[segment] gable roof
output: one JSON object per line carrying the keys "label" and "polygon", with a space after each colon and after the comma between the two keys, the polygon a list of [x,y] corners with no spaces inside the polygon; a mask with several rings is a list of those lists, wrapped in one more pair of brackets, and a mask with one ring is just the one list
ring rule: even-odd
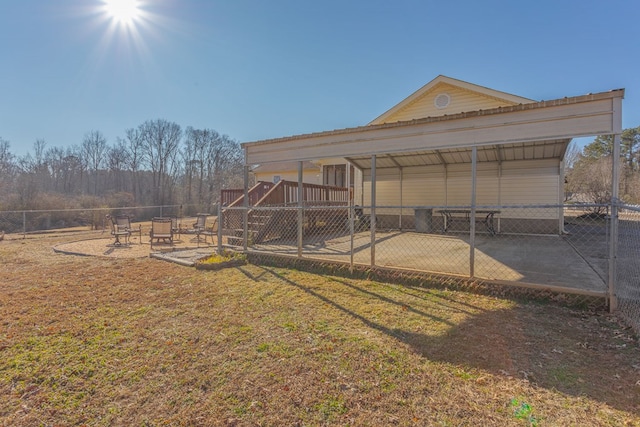
{"label": "gable roof", "polygon": [[388,123],[467,112],[537,102],[533,100],[444,76],[440,75],[393,107],[369,123],[369,125]]}

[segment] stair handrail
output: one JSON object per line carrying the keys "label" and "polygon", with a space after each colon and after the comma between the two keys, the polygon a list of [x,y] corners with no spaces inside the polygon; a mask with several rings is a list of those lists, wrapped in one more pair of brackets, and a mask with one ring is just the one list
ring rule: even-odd
{"label": "stair handrail", "polygon": [[[251,201],[252,197],[258,194],[257,197],[259,201],[264,195],[259,194],[263,191],[268,187],[267,193],[275,186],[273,183],[266,181],[260,181],[248,190],[249,201]],[[235,207],[240,206],[244,199],[244,189],[243,194],[240,196],[230,204],[223,207],[226,208]],[[236,190],[226,190],[229,191],[238,191]]]}

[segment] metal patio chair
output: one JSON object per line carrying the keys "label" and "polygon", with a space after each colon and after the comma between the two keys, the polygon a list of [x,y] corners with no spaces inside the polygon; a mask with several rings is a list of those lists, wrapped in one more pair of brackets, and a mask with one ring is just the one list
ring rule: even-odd
{"label": "metal patio chair", "polygon": [[173,245],[173,238],[174,234],[172,225],[173,223],[171,218],[156,217],[152,219],[151,229],[150,234],[150,243],[153,248],[154,238],[159,244],[161,239],[166,243]]}
{"label": "metal patio chair", "polygon": [[118,246],[122,245],[123,243],[120,239],[124,237],[124,244],[129,244],[129,238],[131,234],[130,224],[127,216],[126,221],[127,225],[125,225],[125,221],[122,216],[116,217],[107,215],[111,228],[111,234],[114,238],[113,245]]}

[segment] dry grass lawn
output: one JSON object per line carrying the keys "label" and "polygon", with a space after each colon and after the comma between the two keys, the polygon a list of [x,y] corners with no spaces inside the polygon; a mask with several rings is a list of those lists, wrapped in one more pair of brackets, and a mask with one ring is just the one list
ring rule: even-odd
{"label": "dry grass lawn", "polygon": [[198,270],[152,259],[108,259],[55,254],[50,248],[68,237],[0,241],[0,424],[5,426],[68,425],[106,426],[221,425],[239,426],[322,425],[472,425],[527,426],[640,425],[640,355],[638,343],[611,315],[460,292],[373,282],[252,265],[215,272]]}

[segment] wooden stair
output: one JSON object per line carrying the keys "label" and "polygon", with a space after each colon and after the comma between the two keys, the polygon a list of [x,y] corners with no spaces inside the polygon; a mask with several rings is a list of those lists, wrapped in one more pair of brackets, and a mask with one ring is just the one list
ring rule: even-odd
{"label": "wooden stair", "polygon": [[[297,211],[288,209],[276,209],[280,207],[298,206],[298,183],[284,180],[275,184],[260,182],[248,191],[250,208],[248,212],[247,225],[247,245],[258,244],[278,239],[295,237],[297,230]],[[330,207],[347,206],[351,196],[349,189],[340,187],[324,186],[312,184],[303,184],[303,200],[306,206],[325,206]],[[240,196],[223,209],[221,226],[223,235],[229,246],[243,247],[245,243],[243,225],[244,221],[242,209],[231,209],[244,206],[244,191]],[[240,190],[222,190],[227,192],[225,196],[227,201],[232,194],[240,194]],[[275,209],[254,209],[260,207],[269,207]]]}

